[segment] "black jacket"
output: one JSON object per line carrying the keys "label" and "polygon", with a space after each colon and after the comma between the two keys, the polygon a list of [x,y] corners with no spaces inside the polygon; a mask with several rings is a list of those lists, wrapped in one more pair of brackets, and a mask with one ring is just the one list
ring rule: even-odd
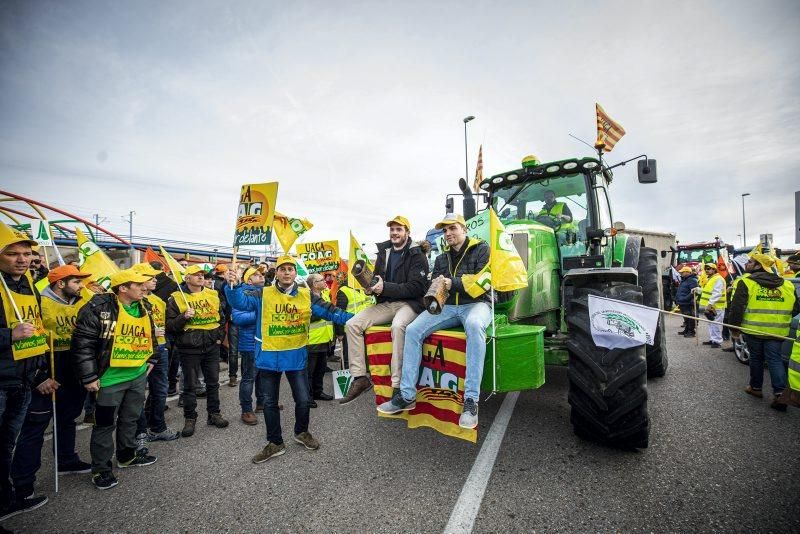
{"label": "black jacket", "polygon": [[[112,293],[97,294],[85,305],[79,311],[75,328],[73,332],[70,351],[72,356],[76,374],[81,383],[85,385],[99,379],[109,367],[110,357],[114,339],[114,332],[119,311],[119,305],[116,295]],[[155,326],[153,322],[150,303],[146,301],[139,301],[150,319],[153,336],[153,353],[147,362],[154,365],[158,362],[156,346]]]}
{"label": "black jacket", "polygon": [[178,291],[178,284],[165,273],[161,272],[156,277],[156,289],[152,292],[166,303],[173,292]]}
{"label": "black jacket", "polygon": [[[738,281],[742,278],[735,280],[735,292],[726,313],[725,322],[735,326],[740,326],[749,300],[749,291],[745,283]],[[770,288],[776,288],[781,287],[786,280],[779,276],[773,273],[764,271],[757,271],[750,274],[750,278],[763,287]],[[800,312],[800,299],[796,298],[793,309],[791,313],[792,318]],[[753,336],[768,339],[776,339],[763,336]]]}
{"label": "black jacket", "polygon": [[[167,302],[165,326],[168,333],[175,337],[175,345],[181,353],[203,353],[221,342],[225,335],[224,326],[227,320],[224,309],[225,303],[220,300],[219,315],[220,319],[218,328],[207,330],[185,330],[187,320],[180,311],[174,297],[170,296]],[[184,292],[188,292],[188,288],[183,283],[182,287]]]}
{"label": "black jacket", "polygon": [[[13,360],[12,343],[12,330],[8,326],[3,309],[6,292],[0,289],[0,387],[15,386],[26,384],[36,387],[48,377],[48,370],[46,360],[44,356],[28,358],[17,361]],[[4,278],[10,290],[23,295],[35,295],[40,304],[40,297],[37,291],[28,282],[28,278],[24,275],[15,281],[11,276],[4,273],[0,273]]]}
{"label": "black jacket", "polygon": [[393,247],[390,240],[376,244],[378,251],[375,267],[375,275],[380,276],[384,281],[383,291],[377,298],[378,303],[384,302],[405,301],[419,314],[424,308],[422,297],[426,293],[429,284],[427,276],[429,271],[427,257],[418,243],[412,243],[410,237],[404,248],[399,262],[393,266],[393,282],[387,282],[385,274],[389,251]]}
{"label": "black jacket", "polygon": [[468,304],[478,302],[492,302],[490,293],[484,293],[475,298],[471,297],[465,290],[461,277],[466,274],[476,274],[482,270],[489,261],[490,250],[488,244],[481,240],[468,237],[464,245],[465,249],[455,265],[449,248],[436,258],[431,278],[434,279],[441,275],[452,280],[451,289],[446,304]]}

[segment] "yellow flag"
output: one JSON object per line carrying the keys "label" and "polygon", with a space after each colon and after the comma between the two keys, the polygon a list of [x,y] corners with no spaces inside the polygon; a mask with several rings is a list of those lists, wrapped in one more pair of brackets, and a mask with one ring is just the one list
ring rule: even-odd
{"label": "yellow flag", "polygon": [[364,260],[369,269],[374,272],[374,266],[351,231],[350,232],[350,246],[348,260],[348,285],[352,288],[360,288],[360,284],[359,286],[350,272],[355,262],[360,259]]}
{"label": "yellow flag", "polygon": [[162,257],[165,259],[170,270],[173,274],[174,279],[176,283],[181,284],[183,283],[183,275],[184,269],[161,245],[159,246]]}
{"label": "yellow flag", "polygon": [[110,285],[110,276],[114,273],[120,271],[115,263],[92,241],[76,226],[76,237],[79,254],[79,271],[93,275],[89,280],[97,283],[107,290]]}
{"label": "yellow flag", "polygon": [[245,245],[266,245],[270,243],[271,232],[274,220],[276,199],[278,188],[278,182],[256,184],[246,184],[242,186],[237,213],[236,228],[234,240],[234,247]]}
{"label": "yellow flag", "polygon": [[474,298],[485,292],[492,286],[497,291],[510,291],[528,286],[527,273],[524,263],[514,247],[510,237],[506,232],[503,225],[491,207],[489,215],[490,221],[489,231],[490,241],[490,259],[486,266],[478,273],[473,275],[465,275],[461,278],[466,292]]}
{"label": "yellow flag", "polygon": [[277,238],[283,249],[287,254],[297,239],[312,228],[313,224],[306,219],[300,219],[294,218],[275,212],[274,217],[273,226]]}

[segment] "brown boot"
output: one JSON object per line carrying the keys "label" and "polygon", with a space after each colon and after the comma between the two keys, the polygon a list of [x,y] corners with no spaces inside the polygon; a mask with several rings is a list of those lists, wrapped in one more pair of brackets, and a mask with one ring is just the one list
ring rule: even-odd
{"label": "brown boot", "polygon": [[341,406],[347,404],[354,400],[364,392],[367,391],[373,387],[373,385],[369,378],[365,376],[354,378],[347,393],[339,402]]}
{"label": "brown boot", "polygon": [[229,422],[223,418],[220,413],[213,413],[208,416],[207,424],[219,428],[224,428],[228,426]]}
{"label": "brown boot", "polygon": [[236,387],[238,384],[238,380],[236,376],[233,376],[229,378],[229,381],[228,386],[231,387]]}
{"label": "brown boot", "polygon": [[194,434],[196,423],[196,418],[192,419],[186,418],[185,421],[184,426],[181,432],[181,437],[190,437]]}
{"label": "brown boot", "polygon": [[241,416],[241,421],[247,425],[253,426],[257,424],[257,419],[256,415],[252,412],[244,412]]}

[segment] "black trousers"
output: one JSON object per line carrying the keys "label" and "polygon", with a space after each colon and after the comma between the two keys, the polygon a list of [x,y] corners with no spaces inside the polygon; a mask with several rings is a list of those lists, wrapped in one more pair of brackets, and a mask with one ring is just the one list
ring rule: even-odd
{"label": "black trousers", "polygon": [[[696,333],[697,319],[692,319],[684,318],[683,326],[686,333]],[[679,305],[682,314],[691,316],[696,317],[694,306],[690,305]]]}
{"label": "black trousers", "polygon": [[317,350],[308,352],[307,365],[307,370],[309,390],[312,399],[317,396],[323,393],[323,383],[325,371],[327,364],[327,360],[329,353],[328,349],[324,351]]}
{"label": "black trousers", "polygon": [[219,385],[220,355],[219,345],[215,345],[200,351],[181,350],[180,354],[182,371],[184,374],[183,387],[184,417],[188,419],[197,419],[197,406],[196,387],[199,382],[197,373],[202,372],[205,381],[207,396],[207,414],[220,413]]}

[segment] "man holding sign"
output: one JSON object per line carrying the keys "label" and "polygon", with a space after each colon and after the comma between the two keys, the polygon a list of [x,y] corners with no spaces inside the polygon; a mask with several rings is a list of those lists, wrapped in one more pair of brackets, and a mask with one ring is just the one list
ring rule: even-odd
{"label": "man holding sign", "polygon": [[47,377],[47,369],[43,355],[47,350],[47,342],[41,315],[39,297],[26,274],[31,264],[32,250],[36,243],[23,233],[15,230],[0,222],[0,275],[1,279],[0,298],[3,313],[0,317],[0,519],[37,508],[48,501],[44,496],[15,499],[9,477],[10,465],[16,440],[22,426],[31,397],[31,388],[35,387],[41,394],[49,394],[59,386]]}
{"label": "man holding sign", "polygon": [[117,438],[116,449],[117,466],[123,468],[153,464],[157,458],[148,454],[147,447],[137,451],[135,438],[137,425],[145,399],[147,375],[158,361],[156,346],[156,331],[152,316],[152,308],[144,298],[146,292],[145,283],[153,277],[131,269],[113,273],[110,278],[111,293],[95,295],[79,312],[72,340],[71,348],[78,377],[88,392],[97,392],[95,416],[96,423],[92,431],[90,449],[92,460],[92,481],[97,489],[106,490],[119,484],[113,473],[112,458],[115,449],[114,438],[115,429]]}

